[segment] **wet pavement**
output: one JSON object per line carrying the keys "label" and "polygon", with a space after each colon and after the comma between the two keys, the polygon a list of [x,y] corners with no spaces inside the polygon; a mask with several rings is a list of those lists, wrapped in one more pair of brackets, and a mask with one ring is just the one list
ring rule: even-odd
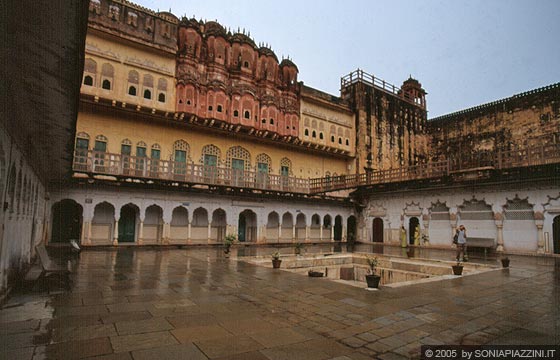
{"label": "wet pavement", "polygon": [[[552,258],[511,256],[511,268],[435,282],[370,291],[326,280],[253,265],[237,260],[237,255],[268,255],[273,251],[265,248],[235,248],[232,258],[226,259],[220,248],[158,249],[130,248],[83,251],[75,261],[71,293],[58,288],[48,296],[44,283],[27,290],[14,293],[0,311],[0,359],[61,359],[84,358],[107,359],[236,359],[259,360],[386,359],[419,358],[421,344],[560,344],[560,258]],[[451,251],[418,249],[414,256],[452,259]],[[399,255],[402,249],[387,247],[374,249],[387,254]],[[330,248],[308,247],[308,252],[329,252]],[[292,248],[283,248],[281,253],[292,253]],[[53,289],[60,285],[51,280],[50,284]],[[360,247],[356,250],[371,250],[371,247]],[[494,258],[486,263],[497,264]]]}

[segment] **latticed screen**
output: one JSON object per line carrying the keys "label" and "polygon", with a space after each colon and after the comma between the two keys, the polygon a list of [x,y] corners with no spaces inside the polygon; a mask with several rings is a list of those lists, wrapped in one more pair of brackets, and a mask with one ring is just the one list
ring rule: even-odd
{"label": "latticed screen", "polygon": [[527,200],[517,200],[508,200],[507,204],[504,206],[505,214],[505,218],[508,220],[534,220],[533,208],[528,202]]}
{"label": "latticed screen", "polygon": [[226,164],[227,167],[230,168],[232,167],[232,160],[234,159],[243,160],[244,162],[244,168],[247,172],[251,170],[250,157],[250,153],[244,148],[239,146],[235,146],[235,147],[230,148],[227,153]]}
{"label": "latticed screen", "polygon": [[431,220],[450,220],[449,208],[444,204],[440,203],[439,203],[432,205],[431,212]]}
{"label": "latticed screen", "polygon": [[491,206],[487,204],[483,201],[478,201],[474,200],[471,202],[465,202],[463,206],[460,207],[460,216],[461,220],[494,220],[493,213]]}

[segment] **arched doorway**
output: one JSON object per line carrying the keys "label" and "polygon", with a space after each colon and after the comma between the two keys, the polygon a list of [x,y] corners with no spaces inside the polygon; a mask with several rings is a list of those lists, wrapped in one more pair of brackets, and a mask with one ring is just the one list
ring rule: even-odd
{"label": "arched doorway", "polygon": [[139,210],[136,206],[131,204],[127,204],[121,208],[120,218],[118,224],[118,243],[127,243],[134,242],[136,233],[136,222],[138,215]]}
{"label": "arched doorway", "polygon": [[354,216],[350,216],[347,220],[347,232],[346,236],[348,243],[352,243],[356,241],[357,234],[356,229],[356,219]]}
{"label": "arched doorway", "polygon": [[559,215],[554,218],[553,223],[553,241],[554,253],[556,254],[560,254],[560,215]]}
{"label": "arched doorway", "polygon": [[383,224],[383,220],[380,218],[375,218],[373,221],[372,237],[372,241],[375,242],[383,242],[383,231],[384,233]]}
{"label": "arched doorway", "polygon": [[81,206],[73,200],[65,199],[54,204],[52,208],[52,227],[51,242],[56,243],[67,243],[72,239],[79,241],[81,233],[82,223],[82,206]]}
{"label": "arched doorway", "polygon": [[245,210],[240,213],[238,223],[238,241],[243,242],[252,242],[256,241],[257,226],[257,222],[256,215],[253,211],[249,210]]}
{"label": "arched doorway", "polygon": [[342,239],[342,217],[339,215],[338,214],[335,218],[334,233],[334,240],[337,241],[341,241]]}
{"label": "arched doorway", "polygon": [[410,245],[414,245],[415,241],[415,236],[416,232],[419,227],[419,219],[416,217],[411,217],[409,220],[409,243]]}

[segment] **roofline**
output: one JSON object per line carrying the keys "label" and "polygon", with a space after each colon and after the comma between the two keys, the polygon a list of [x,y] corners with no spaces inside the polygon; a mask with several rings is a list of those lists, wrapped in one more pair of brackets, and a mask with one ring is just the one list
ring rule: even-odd
{"label": "roofline", "polygon": [[560,89],[560,82],[556,83],[545,86],[514,95],[510,97],[501,99],[469,108],[451,113],[439,116],[428,120],[429,121],[439,121],[458,116],[467,114],[476,111],[485,110],[494,106],[501,105],[505,104],[511,101],[515,100],[532,95],[555,89]]}

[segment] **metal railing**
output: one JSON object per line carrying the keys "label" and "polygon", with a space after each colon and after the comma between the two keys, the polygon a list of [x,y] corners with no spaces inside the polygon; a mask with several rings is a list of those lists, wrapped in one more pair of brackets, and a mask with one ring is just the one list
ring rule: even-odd
{"label": "metal railing", "polygon": [[341,77],[341,89],[360,82],[368,85],[385,91],[408,101],[417,105],[421,105],[420,101],[409,94],[402,91],[401,92],[401,88],[396,86],[359,69],[358,69],[345,76]]}
{"label": "metal railing", "polygon": [[314,194],[355,188],[363,186],[416,180],[440,178],[461,172],[488,170],[497,170],[560,163],[560,144],[553,144],[512,150],[500,150],[462,158],[445,159],[440,161],[405,167],[373,171],[366,173],[307,179],[236,169],[213,166],[198,165],[191,163],[154,159],[88,150],[75,150],[73,170],[79,172],[114,176],[138,178],[197,184],[213,185],[307,194]]}

